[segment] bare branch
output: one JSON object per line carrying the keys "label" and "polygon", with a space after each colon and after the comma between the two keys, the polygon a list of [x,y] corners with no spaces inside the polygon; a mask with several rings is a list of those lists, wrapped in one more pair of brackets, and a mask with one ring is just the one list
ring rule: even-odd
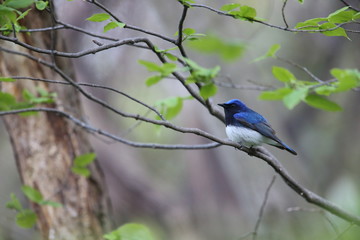
{"label": "bare branch", "polygon": [[267,187],[263,201],[263,202],[260,209],[258,218],[256,223],[255,226],[253,233],[253,240],[256,240],[260,223],[262,219],[264,211],[269,195],[271,189],[275,181],[276,177],[275,175],[274,175],[268,187]]}
{"label": "bare branch", "polygon": [[287,0],[284,0],[283,7],[282,5],[282,9],[281,13],[282,11],[282,16],[284,23],[286,27],[287,30],[289,28],[289,26],[286,20],[285,13],[285,9],[287,2]]}
{"label": "bare branch", "polygon": [[95,133],[116,141],[133,147],[140,148],[162,149],[169,150],[189,150],[208,149],[218,147],[222,144],[221,143],[215,142],[199,145],[185,145],[177,144],[173,145],[169,144],[147,143],[141,143],[128,140],[125,139],[98,128],[96,128],[63,111],[53,108],[37,107],[39,108],[31,108],[14,110],[6,111],[0,111],[0,116],[23,113],[28,112],[43,112],[54,113],[66,118],[70,120],[78,126],[92,133]]}
{"label": "bare branch", "polygon": [[107,8],[96,0],[85,0],[88,2],[93,4],[108,14],[115,20],[118,22],[121,22],[126,24],[124,27],[126,29],[130,29],[132,30],[141,32],[146,34],[149,35],[157,37],[171,43],[176,44],[176,40],[167,37],[161,34],[149,31],[138,27],[127,24],[124,21],[122,21],[114,14]]}
{"label": "bare branch", "polygon": [[360,12],[360,9],[353,6],[348,3],[346,3],[348,2],[344,0],[340,0],[344,5],[349,7],[349,8],[354,10],[358,12]]}

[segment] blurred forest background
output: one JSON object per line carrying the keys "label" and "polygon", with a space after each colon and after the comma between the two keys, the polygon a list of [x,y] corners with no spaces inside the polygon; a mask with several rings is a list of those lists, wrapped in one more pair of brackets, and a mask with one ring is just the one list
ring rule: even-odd
{"label": "blurred forest background", "polygon": [[[112,206],[112,218],[115,226],[134,221],[147,224],[160,239],[183,240],[196,240],[239,239],[254,228],[267,187],[275,173],[265,162],[229,147],[221,147],[209,150],[161,150],[139,149],[91,136],[92,142],[105,175]],[[332,201],[354,214],[360,214],[360,138],[360,94],[356,90],[336,95],[331,98],[343,107],[343,112],[326,112],[301,104],[291,111],[287,110],[281,102],[258,101],[259,91],[219,87],[218,94],[212,99],[215,104],[237,97],[267,118],[282,139],[299,153],[296,157],[275,148],[267,147],[302,185]],[[271,66],[286,66],[300,79],[310,79],[305,73],[278,60],[270,59],[254,63],[253,59],[264,54],[271,45],[279,43],[282,47],[278,55],[304,66],[321,79],[331,79],[329,72],[331,68],[360,68],[360,35],[349,33],[350,41],[343,37],[328,37],[320,34],[300,33],[295,34],[267,27],[259,24],[239,21],[197,8],[190,10],[184,26],[196,29],[200,33],[212,34],[222,39],[244,45],[243,57],[235,61],[225,62],[217,56],[196,52],[187,47],[189,57],[205,67],[221,66],[221,77],[216,80],[227,82],[229,77],[237,85],[250,85],[254,83],[273,86],[278,84],[271,73]],[[336,218],[308,204],[277,177],[270,193],[258,234],[258,239],[334,239],[346,230],[341,239],[360,239],[360,229]],[[122,47],[74,60],[78,81],[101,84],[115,87],[151,105],[162,99],[173,96],[189,96],[181,85],[170,78],[153,87],[147,87],[143,81],[151,75],[136,61],[140,59],[156,61],[151,52],[138,48]],[[162,0],[110,0],[102,2],[120,18],[130,24],[171,36],[176,32],[182,8],[176,1]],[[86,116],[92,123],[109,131],[136,141],[195,144],[206,143],[204,139],[190,135],[176,133],[144,123],[134,128],[134,120],[119,118],[98,106],[84,100]],[[16,226],[13,213],[4,207],[11,192],[21,196],[20,188],[21,184],[7,134],[0,122],[0,239],[38,239],[35,231],[23,230]],[[224,124],[217,119],[210,116],[204,108],[193,100],[186,100],[181,114],[171,121],[178,125],[203,129],[215,135],[225,137]],[[288,0],[285,13],[290,26],[307,19],[326,16],[330,13],[344,6],[340,1],[305,1],[301,4],[294,0]],[[84,20],[91,15],[100,11],[85,2],[57,0],[58,17],[71,24],[102,33],[102,25]],[[236,1],[256,8],[259,16],[276,25],[282,25],[281,9],[283,1],[277,0],[264,1],[254,0],[250,1]],[[143,114],[147,111],[123,97],[99,90],[89,89],[92,93],[129,112]],[[78,51],[95,46],[91,38],[65,30],[69,51]],[[143,36],[139,33],[123,29],[108,31],[109,35],[120,38]],[[198,1],[216,8],[230,2],[222,0]],[[152,39],[161,48],[171,47]],[[354,5],[359,7],[359,1],[354,0]]]}

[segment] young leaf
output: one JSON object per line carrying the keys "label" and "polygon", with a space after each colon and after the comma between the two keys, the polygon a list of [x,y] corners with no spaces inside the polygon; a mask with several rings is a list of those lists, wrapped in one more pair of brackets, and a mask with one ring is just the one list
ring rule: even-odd
{"label": "young leaf", "polygon": [[154,104],[161,107],[161,111],[160,111],[165,118],[169,120],[173,119],[175,117],[181,112],[183,105],[183,98],[179,97],[169,97],[171,98],[164,99],[159,101]]}
{"label": "young leaf", "polygon": [[211,35],[206,36],[192,41],[187,42],[187,45],[192,48],[201,52],[205,53],[214,54],[218,54],[223,60],[230,61],[235,60],[240,57],[241,57],[245,50],[245,44],[239,41],[225,41],[222,39],[216,36],[212,35]]}
{"label": "young leaf", "polygon": [[145,83],[148,87],[153,85],[157,83],[163,79],[163,77],[158,75],[154,75],[154,76],[149,77],[146,81]]}
{"label": "young leaf", "polygon": [[281,45],[279,44],[276,44],[272,45],[265,55],[259,57],[253,60],[252,62],[256,62],[270,57],[276,57],[277,50],[278,51],[281,47]]}
{"label": "young leaf", "polygon": [[309,94],[305,99],[305,102],[309,105],[316,108],[328,111],[340,111],[343,109],[338,104],[327,99],[321,96],[313,94]]}
{"label": "young leaf", "polygon": [[197,32],[193,29],[191,28],[185,28],[184,30],[183,28],[183,33],[187,35],[191,35]]}
{"label": "young leaf", "polygon": [[32,210],[26,209],[25,210],[18,212],[16,216],[16,221],[17,225],[23,228],[30,228],[34,226],[37,220],[37,218],[36,214]]}
{"label": "young leaf", "polygon": [[45,1],[37,0],[35,3],[36,8],[41,11],[45,9],[47,7],[48,3],[49,2]]}
{"label": "young leaf", "polygon": [[240,4],[236,3],[229,3],[231,4],[226,4],[221,7],[220,10],[223,11],[228,12],[237,8],[241,6]]}
{"label": "young leaf", "polygon": [[276,66],[273,66],[272,71],[273,74],[279,81],[287,83],[287,82],[291,82],[296,80],[296,77],[288,70],[284,68]]}
{"label": "young leaf", "polygon": [[4,110],[9,110],[16,104],[16,100],[14,96],[8,93],[6,93],[0,92],[0,110],[6,111]]}
{"label": "young leaf", "polygon": [[[343,28],[339,27],[333,23],[328,22],[320,25],[319,29],[323,30],[327,30],[329,31],[322,31],[321,33],[327,36],[341,36],[345,37],[349,39],[349,38],[346,32]],[[333,30],[328,30],[329,29],[335,29]]]}
{"label": "young leaf", "polygon": [[266,91],[262,92],[259,96],[259,99],[264,100],[282,100],[285,96],[291,92],[292,92],[292,89],[288,88],[280,88],[274,91]]}
{"label": "young leaf", "polygon": [[64,206],[60,203],[52,201],[42,201],[38,204],[43,205],[45,205],[55,207],[60,207]]}
{"label": "young leaf", "polygon": [[101,22],[109,19],[110,17],[110,15],[106,13],[96,13],[98,14],[94,14],[90,17],[86,19],[86,20],[94,22]]}
{"label": "young leaf", "polygon": [[187,82],[200,82],[204,83],[209,84],[213,78],[215,78],[220,70],[220,67],[218,66],[215,67],[210,69],[204,68],[200,66],[195,62],[189,59],[185,58],[184,59],[184,60],[188,65],[192,71],[191,70],[191,75],[187,80]]}
{"label": "young leaf", "polygon": [[5,6],[16,9],[26,8],[33,4],[34,2],[34,0],[9,0],[4,2],[4,6]]}
{"label": "young leaf", "polygon": [[41,193],[37,190],[29,186],[24,185],[24,186],[21,187],[22,192],[23,192],[28,199],[36,203],[41,203],[39,202],[43,201],[43,197]]}
{"label": "young leaf", "polygon": [[89,177],[91,174],[90,170],[85,167],[75,166],[74,165],[71,169],[72,172],[78,175],[86,177]]}
{"label": "young leaf", "polygon": [[211,83],[206,85],[205,85],[200,88],[200,95],[206,100],[211,97],[215,95],[217,92],[217,86],[215,84]]}
{"label": "young leaf", "polygon": [[333,92],[339,92],[346,91],[359,86],[360,84],[360,72],[356,70],[350,69],[344,69],[333,68],[330,72],[338,81],[335,85],[337,89]]}
{"label": "young leaf", "polygon": [[117,27],[121,28],[125,27],[125,24],[121,22],[113,21],[110,22],[104,26],[104,28],[103,32],[105,33],[112,29],[117,28]]}
{"label": "young leaf", "polygon": [[138,62],[146,67],[148,71],[153,72],[160,72],[161,70],[161,66],[149,61],[142,60],[138,60]]}
{"label": "young leaf", "polygon": [[257,13],[255,8],[249,7],[251,6],[242,5],[241,7],[240,5],[240,10],[229,11],[228,13],[234,16],[235,18],[247,21],[251,21],[256,18]]}
{"label": "young leaf", "polygon": [[296,29],[309,30],[316,30],[320,26],[320,22],[324,22],[327,21],[327,18],[313,18],[315,19],[310,19],[303,22],[301,22],[297,23],[295,27]]}
{"label": "young leaf", "polygon": [[11,193],[10,196],[11,200],[6,203],[6,207],[10,209],[15,209],[13,210],[21,211],[23,210],[22,206],[20,202],[16,196],[15,194]]}
{"label": "young leaf", "polygon": [[80,167],[85,167],[87,166],[95,160],[96,156],[96,154],[94,153],[89,153],[85,154],[78,156],[74,159],[74,165]]}
{"label": "young leaf", "polygon": [[284,95],[283,101],[284,105],[289,109],[292,109],[306,97],[308,92],[308,88],[298,88],[300,89],[295,89],[290,93],[285,96]]}
{"label": "young leaf", "polygon": [[105,240],[154,240],[154,238],[150,231],[145,225],[134,223],[128,223],[113,231],[103,236]]}

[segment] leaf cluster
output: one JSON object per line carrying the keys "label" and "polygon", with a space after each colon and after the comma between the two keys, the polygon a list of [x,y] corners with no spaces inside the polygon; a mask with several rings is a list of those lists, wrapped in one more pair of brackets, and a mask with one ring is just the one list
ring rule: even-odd
{"label": "leaf cluster", "polygon": [[342,28],[340,24],[350,23],[360,19],[360,12],[351,9],[347,6],[337,10],[324,18],[315,18],[307,20],[303,22],[296,23],[295,29],[302,30],[311,30],[320,31],[323,35],[330,36],[341,36],[345,37],[349,39],[349,38],[344,28]]}
{"label": "leaf cluster", "polygon": [[[30,209],[24,208],[15,194],[12,193],[10,196],[10,200],[7,202],[6,206],[7,208],[15,210],[17,212],[16,217],[16,223],[19,227],[26,228],[30,228],[34,226],[37,220],[37,216],[35,212]],[[41,205],[45,205],[55,207],[62,207],[61,203],[45,200],[42,194],[37,190],[29,186],[24,185],[21,188],[22,191],[27,198],[34,203]]]}
{"label": "leaf cluster", "polygon": [[96,158],[96,154],[94,153],[88,153],[76,157],[73,162],[73,165],[71,169],[72,172],[78,175],[86,177],[89,177],[91,174],[90,170],[88,169],[88,165],[92,163]]}
{"label": "leaf cluster", "polygon": [[43,11],[48,5],[48,1],[36,0],[6,0],[0,4],[0,31],[2,31],[4,35],[7,35],[13,31],[19,32],[22,29],[26,28],[20,25],[19,21],[27,16],[30,10],[32,10],[31,5],[35,4],[36,9]]}

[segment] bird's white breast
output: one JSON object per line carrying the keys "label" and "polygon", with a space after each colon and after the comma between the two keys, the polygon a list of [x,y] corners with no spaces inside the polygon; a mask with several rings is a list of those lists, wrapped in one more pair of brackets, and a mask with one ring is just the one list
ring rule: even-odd
{"label": "bird's white breast", "polygon": [[256,131],[247,128],[235,126],[227,126],[226,129],[226,133],[229,139],[232,141],[239,143],[244,146],[249,147],[256,146],[260,145],[266,141],[265,137]]}

